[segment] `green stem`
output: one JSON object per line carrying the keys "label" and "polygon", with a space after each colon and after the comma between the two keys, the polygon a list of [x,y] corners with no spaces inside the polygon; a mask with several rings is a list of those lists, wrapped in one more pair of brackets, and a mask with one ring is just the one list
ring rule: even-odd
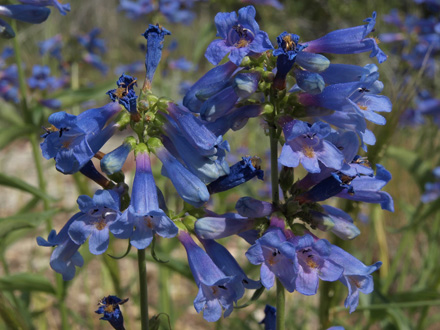
{"label": "green stem", "polygon": [[[271,176],[272,196],[272,200],[274,205],[278,205],[279,201],[279,190],[278,167],[278,150],[277,129],[274,123],[270,123],[270,139],[271,161]],[[276,304],[277,311],[276,316],[276,330],[285,330],[285,289],[281,283],[277,278],[276,285],[276,293],[277,291]]]}
{"label": "green stem", "polygon": [[66,290],[66,284],[63,280],[61,274],[56,274],[57,292],[58,303],[58,307],[60,311],[61,321],[61,329],[65,330],[70,329],[68,322],[68,317],[67,310],[65,302]]}
{"label": "green stem", "polygon": [[277,294],[276,301],[276,309],[277,307],[276,316],[276,329],[279,330],[284,330],[285,328],[285,290],[281,282],[277,278],[276,283],[276,290]]}
{"label": "green stem", "polygon": [[140,295],[141,315],[140,313],[141,321],[141,330],[148,330],[149,326],[148,321],[149,323],[148,308],[148,298],[147,275],[146,253],[145,249],[138,249],[138,265],[139,275],[140,291]]}

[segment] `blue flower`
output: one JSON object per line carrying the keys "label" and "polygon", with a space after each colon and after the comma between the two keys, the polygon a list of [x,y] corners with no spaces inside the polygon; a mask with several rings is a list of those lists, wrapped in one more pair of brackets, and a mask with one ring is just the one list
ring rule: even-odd
{"label": "blue flower", "polygon": [[18,70],[15,64],[3,69],[0,73],[0,95],[6,102],[11,101],[17,103],[19,102],[19,95],[18,88],[19,90],[18,74]]}
{"label": "blue flower", "polygon": [[38,7],[34,5],[0,5],[0,15],[10,17],[10,18],[29,23],[38,24],[44,22],[48,17],[50,13],[50,9],[46,8]]}
{"label": "blue flower", "polygon": [[372,17],[365,19],[366,25],[333,31],[318,39],[305,43],[308,46],[305,50],[306,52],[319,53],[350,54],[354,54],[371,51],[370,57],[377,57],[379,63],[383,62],[388,58],[378,46],[376,40],[373,38],[368,38],[367,35],[372,32],[376,21],[377,12],[373,12]]}
{"label": "blue flower", "polygon": [[128,298],[123,300],[115,296],[110,295],[101,299],[98,304],[99,305],[99,309],[94,312],[98,314],[103,314],[105,315],[99,319],[103,320],[107,320],[115,330],[125,330],[124,325],[123,315],[120,309],[120,306],[128,301]]}
{"label": "blue flower", "polygon": [[374,288],[373,280],[371,274],[375,271],[379,269],[382,264],[380,261],[370,266],[367,266],[350,254],[342,249],[332,244],[331,248],[331,252],[328,258],[330,260],[344,268],[342,275],[339,280],[348,288],[348,295],[345,301],[345,307],[350,309],[350,313],[354,312],[359,302],[359,292],[366,294],[368,294],[372,292]]}
{"label": "blue flower", "polygon": [[198,237],[205,239],[218,239],[242,233],[251,229],[256,225],[255,219],[250,219],[239,215],[234,213],[228,213],[221,215],[211,215],[203,217],[199,219],[195,222],[194,229]]}
{"label": "blue flower", "polygon": [[40,55],[42,55],[49,54],[55,58],[60,62],[62,62],[62,56],[61,52],[62,46],[62,38],[61,34],[58,34],[53,37],[38,43]]}
{"label": "blue flower", "polygon": [[73,242],[79,245],[83,245],[90,235],[89,244],[89,249],[92,254],[98,255],[103,253],[107,250],[109,242],[109,227],[118,220],[121,215],[120,208],[120,197],[115,191],[109,190],[97,190],[92,199],[86,195],[79,196],[77,202],[80,209],[79,216],[71,224],[68,230],[68,233]]}
{"label": "blue flower", "polygon": [[33,65],[32,76],[28,80],[28,84],[31,89],[50,90],[54,90],[63,86],[63,81],[61,80],[58,81],[55,77],[50,76],[50,67],[46,66]]}
{"label": "blue flower", "polygon": [[233,188],[250,180],[255,177],[263,181],[264,172],[260,166],[261,160],[257,157],[242,157],[242,160],[230,167],[230,174],[221,177],[208,185],[208,189],[211,194],[220,192],[228,190]]}
{"label": "blue flower", "polygon": [[326,166],[335,169],[339,169],[343,166],[344,157],[342,153],[331,143],[324,138],[330,134],[331,129],[329,125],[322,122],[317,122],[312,125],[301,121],[293,120],[284,124],[283,129],[286,141],[278,161],[283,165],[289,167],[297,167],[300,162],[309,173],[320,173],[320,169],[318,161],[323,163]]}
{"label": "blue flower", "polygon": [[211,64],[217,65],[223,58],[226,54],[230,53],[229,58],[233,63],[239,66],[243,58],[248,55],[255,54],[259,54],[272,49],[273,47],[266,32],[260,31],[259,26],[255,19],[256,12],[254,6],[248,6],[238,10],[238,18],[236,12],[226,13],[218,13],[215,18],[215,22],[217,29],[217,33],[222,39],[213,41],[208,47],[206,51],[205,56]]}
{"label": "blue flower", "polygon": [[245,289],[257,289],[261,287],[261,283],[248,278],[247,276],[235,259],[224,246],[211,239],[208,240],[204,239],[200,239],[200,240],[209,256],[224,274],[228,276],[236,276],[241,282]]}
{"label": "blue flower", "polygon": [[266,305],[264,310],[265,316],[263,320],[260,323],[264,324],[265,326],[264,330],[276,330],[276,308],[270,305]]}
{"label": "blue flower", "polygon": [[63,280],[68,281],[74,278],[76,271],[75,267],[83,267],[84,261],[78,250],[81,244],[77,244],[69,237],[68,232],[70,225],[80,217],[82,213],[77,213],[67,222],[57,235],[54,229],[49,234],[47,241],[41,237],[37,237],[37,244],[40,246],[44,246],[49,247],[56,246],[51,256],[50,263],[51,268],[56,272],[62,274]]}
{"label": "blue flower", "polygon": [[228,276],[223,273],[203,249],[198,246],[186,232],[180,232],[178,238],[186,249],[189,265],[196,283],[199,289],[197,296],[194,301],[194,307],[199,314],[202,310],[204,319],[210,322],[214,322],[220,319],[223,308],[225,317],[229,316],[233,310],[233,303],[238,301],[244,294],[244,289],[241,282],[242,276]]}
{"label": "blue flower", "polygon": [[139,0],[135,1],[129,0],[120,0],[119,7],[118,5],[118,10],[123,11],[126,13],[127,18],[133,19],[137,19],[142,17],[143,15],[147,15],[155,9],[155,6],[152,0]]}
{"label": "blue flower", "polygon": [[101,32],[99,28],[93,28],[88,34],[82,35],[77,36],[77,39],[80,44],[86,49],[88,53],[95,54],[101,53],[101,54],[105,53],[107,49],[105,45],[105,40],[97,37],[100,33]]}
{"label": "blue flower", "polygon": [[197,176],[192,173],[184,166],[163,147],[160,147],[155,153],[161,161],[163,165],[162,171],[162,175],[168,177],[172,182],[180,197],[186,202],[196,207],[200,207],[210,199],[210,195],[206,186]]}
{"label": "blue flower", "polygon": [[287,75],[293,66],[296,57],[299,52],[303,50],[306,46],[298,44],[299,36],[295,34],[291,34],[286,32],[282,32],[277,38],[278,48],[273,51],[273,55],[277,57],[277,70],[276,75],[274,79],[273,86],[280,90],[285,89],[286,85],[286,79]]}
{"label": "blue flower", "polygon": [[100,165],[102,171],[108,175],[114,174],[115,173],[121,171],[122,168],[129,154],[132,149],[132,145],[126,140],[123,144],[112,151],[108,153],[101,159]]}
{"label": "blue flower", "polygon": [[164,39],[165,35],[169,35],[172,33],[165,28],[158,25],[154,25],[150,24],[148,29],[144,32],[143,36],[147,39],[147,51],[145,60],[146,74],[144,85],[142,88],[142,91],[151,90],[151,86],[154,75],[156,70],[158,66],[162,55],[162,51],[164,44]]}
{"label": "blue flower", "polygon": [[57,8],[62,15],[66,15],[71,9],[70,4],[63,4],[58,0],[18,0],[22,3],[35,6],[53,6]]}
{"label": "blue flower", "polygon": [[107,121],[120,110],[120,106],[114,103],[110,103],[103,107],[91,109],[85,111],[77,116],[61,112],[54,113],[49,118],[49,122],[52,126],[44,136],[45,140],[40,144],[43,155],[46,159],[55,158],[57,170],[65,174],[71,174],[76,172],[82,168],[100,149],[114,133],[118,127],[117,125],[109,125],[103,128]]}
{"label": "blue flower", "polygon": [[189,90],[183,98],[183,105],[193,112],[200,113],[200,110],[205,100],[218,93],[229,85],[229,80],[237,70],[237,66],[233,63],[229,61],[210,70],[201,77]]}
{"label": "blue flower", "polygon": [[167,18],[169,22],[174,23],[182,23],[187,25],[191,23],[195,17],[195,13],[187,9],[192,7],[194,0],[160,0],[159,5],[159,9],[162,14]]}
{"label": "blue flower", "polygon": [[235,207],[238,213],[242,216],[252,218],[256,218],[270,216],[275,210],[273,204],[255,199],[250,197],[241,197],[237,202]]}
{"label": "blue flower", "polygon": [[178,230],[174,223],[159,206],[157,190],[151,168],[150,159],[147,151],[141,151],[136,156],[136,172],[133,184],[130,206],[123,214],[122,218],[111,227],[112,232],[116,237],[123,238],[130,238],[130,243],[135,247],[139,249],[145,249],[151,242],[155,233],[166,238],[177,236]]}
{"label": "blue flower", "polygon": [[433,201],[434,201],[440,197],[440,167],[436,167],[433,171],[433,173],[437,181],[433,183],[431,182],[425,184],[425,191],[421,197],[421,201],[424,203],[429,203]]}
{"label": "blue flower", "polygon": [[275,276],[279,279],[288,292],[293,292],[295,289],[295,282],[298,272],[299,265],[295,248],[291,243],[287,242],[286,236],[280,228],[274,227],[269,227],[265,234],[260,238],[256,240],[255,244],[250,247],[246,253],[246,256],[251,263],[255,265],[261,265],[261,282],[265,288],[269,289],[275,284]]}
{"label": "blue flower", "polygon": [[117,83],[118,89],[109,90],[106,94],[110,96],[111,100],[114,101],[118,100],[119,104],[123,105],[127,111],[131,114],[138,115],[137,106],[137,96],[134,90],[134,86],[136,86],[137,82],[136,78],[130,76],[123,73],[118,80]]}

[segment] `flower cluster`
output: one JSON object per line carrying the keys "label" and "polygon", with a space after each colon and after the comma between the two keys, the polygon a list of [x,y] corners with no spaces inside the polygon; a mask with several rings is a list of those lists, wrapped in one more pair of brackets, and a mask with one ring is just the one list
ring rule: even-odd
{"label": "flower cluster", "polygon": [[[261,30],[255,19],[256,13],[254,6],[247,6],[234,13],[218,13],[215,18],[218,38],[209,45],[205,57],[215,66],[190,87],[180,103],[152,94],[152,86],[155,73],[161,59],[165,38],[171,32],[159,25],[150,25],[143,35],[147,40],[144,83],[137,93],[137,79],[124,73],[117,81],[117,88],[108,91],[111,102],[102,107],[87,110],[77,116],[61,112],[51,114],[41,147],[44,158],[55,160],[56,169],[65,174],[81,173],[102,186],[92,197],[83,195],[78,198],[79,210],[58,233],[52,230],[47,240],[37,238],[39,245],[55,247],[49,265],[66,280],[72,279],[84,262],[77,249],[89,239],[89,251],[97,256],[107,250],[110,233],[117,238],[126,239],[139,251],[151,246],[156,234],[164,238],[177,237],[187,252],[188,262],[198,290],[193,306],[209,322],[231,314],[237,301],[243,297],[246,289],[270,289],[277,278],[289,292],[297,291],[305,295],[315,295],[320,281],[341,281],[349,290],[344,304],[352,313],[358,305],[360,292],[368,294],[373,291],[372,273],[381,267],[381,261],[368,266],[336,245],[318,237],[320,231],[330,231],[346,241],[361,234],[350,215],[332,206],[319,204],[334,197],[380,204],[383,209],[393,211],[393,200],[389,194],[380,190],[392,179],[390,173],[381,165],[372,166],[365,157],[358,155],[359,148],[375,144],[375,138],[365,121],[384,126],[386,120],[379,112],[391,112],[391,101],[381,94],[383,88],[376,64],[361,66],[331,63],[322,53],[349,54],[368,52],[381,63],[387,58],[370,35],[375,25],[376,12],[360,26],[331,32],[317,40],[301,43],[298,35],[284,32],[277,37],[278,48],[274,49],[267,33]],[[231,167],[225,159],[230,147],[223,135],[242,128],[253,117],[261,117],[268,128],[271,141],[273,201],[269,202],[247,197],[240,198],[236,205],[237,213],[218,214],[206,208],[209,200],[217,193],[232,189],[254,178],[264,179],[263,162],[258,156],[245,156]],[[250,279],[228,250],[214,240],[237,234],[250,244],[245,256],[251,264],[261,265],[260,280]],[[153,176],[153,155],[162,163],[162,175],[169,178],[185,205],[180,212],[169,211]],[[119,147],[105,155],[100,149],[117,131],[129,128],[133,136],[127,137]],[[135,156],[136,172],[129,195],[122,168],[130,152]],[[81,41],[90,53],[103,48],[93,34]],[[308,173],[294,181],[293,171],[300,163]],[[100,159],[102,173],[95,168],[92,158]],[[121,301],[104,302],[116,311]],[[276,161],[284,168],[278,177]],[[284,145],[278,160],[278,144]],[[282,201],[278,197],[278,183],[282,191]],[[218,65],[228,53],[229,61]],[[127,7],[136,3],[123,2]]]}

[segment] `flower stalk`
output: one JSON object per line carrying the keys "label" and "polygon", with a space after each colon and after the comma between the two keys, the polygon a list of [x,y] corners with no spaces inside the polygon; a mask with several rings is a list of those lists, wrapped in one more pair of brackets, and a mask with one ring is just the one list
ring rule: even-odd
{"label": "flower stalk", "polygon": [[139,273],[140,295],[140,300],[141,312],[140,316],[141,320],[141,330],[149,330],[148,304],[148,297],[147,274],[146,253],[145,249],[138,249],[138,269]]}

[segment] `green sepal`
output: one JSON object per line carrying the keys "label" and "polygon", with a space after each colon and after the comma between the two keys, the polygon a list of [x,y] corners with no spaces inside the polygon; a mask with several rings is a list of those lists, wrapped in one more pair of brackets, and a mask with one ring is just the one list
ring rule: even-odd
{"label": "green sepal", "polygon": [[197,218],[191,215],[188,215],[184,217],[182,221],[186,228],[188,232],[194,232],[194,229],[195,223],[197,220]]}
{"label": "green sepal", "polygon": [[283,166],[280,172],[279,178],[279,182],[281,189],[285,192],[289,190],[292,187],[294,179],[294,169],[290,167]]}
{"label": "green sepal", "polygon": [[129,113],[127,111],[123,111],[119,113],[115,121],[119,126],[119,130],[121,131],[125,129],[130,123],[131,118]]}
{"label": "green sepal", "polygon": [[111,180],[117,183],[124,182],[125,178],[125,176],[123,172],[121,171],[119,171],[114,173],[106,176],[111,179]]}
{"label": "green sepal", "polygon": [[157,149],[163,147],[163,145],[160,139],[156,137],[150,137],[147,142],[148,150],[150,150],[150,152],[155,153]]}
{"label": "green sepal", "polygon": [[290,228],[294,234],[294,235],[298,236],[302,236],[309,233],[309,232],[305,226],[305,225],[297,223],[295,223],[290,225]]}

